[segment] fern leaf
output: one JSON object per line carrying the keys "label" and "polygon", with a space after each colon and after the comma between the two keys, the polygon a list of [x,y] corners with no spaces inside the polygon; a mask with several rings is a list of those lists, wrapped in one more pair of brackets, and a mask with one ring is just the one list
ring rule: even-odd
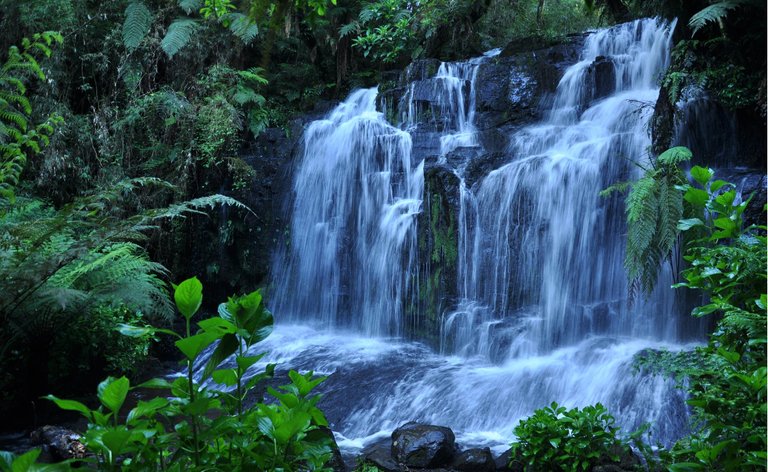
{"label": "fern leaf", "polygon": [[180,8],[184,10],[186,14],[190,14],[199,11],[203,6],[203,0],[180,0],[178,3]]}
{"label": "fern leaf", "polygon": [[708,6],[698,12],[691,17],[688,24],[692,31],[692,36],[709,23],[720,21],[727,16],[729,11],[738,8],[743,2],[736,0],[730,1],[721,1]]}
{"label": "fern leaf", "polygon": [[258,35],[259,29],[256,23],[251,20],[248,16],[241,13],[234,12],[226,14],[222,19],[228,22],[230,31],[246,45],[250,44]]}
{"label": "fern leaf", "polygon": [[677,166],[685,162],[690,161],[693,155],[689,148],[682,146],[678,146],[669,149],[660,154],[657,159],[657,163],[667,166]]}
{"label": "fern leaf", "polygon": [[635,183],[625,199],[628,227],[625,266],[629,279],[648,279],[647,270],[649,258],[653,260],[652,244],[656,231],[658,218],[657,209],[658,205],[657,186],[652,176],[645,176]]}
{"label": "fern leaf", "polygon": [[122,28],[122,37],[124,46],[130,51],[136,49],[149,32],[153,19],[153,14],[142,1],[134,1],[127,6],[125,12],[125,19]]}
{"label": "fern leaf", "polygon": [[166,35],[161,42],[161,47],[166,54],[171,58],[187,45],[191,39],[192,34],[199,28],[198,22],[192,19],[176,19],[169,27]]}
{"label": "fern leaf", "polygon": [[358,33],[360,29],[360,26],[358,22],[354,21],[349,23],[342,26],[339,31],[339,38],[343,38],[354,33]]}

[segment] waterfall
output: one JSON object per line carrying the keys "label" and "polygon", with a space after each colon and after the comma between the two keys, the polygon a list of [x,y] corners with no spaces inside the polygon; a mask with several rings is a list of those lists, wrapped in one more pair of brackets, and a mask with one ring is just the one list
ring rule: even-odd
{"label": "waterfall", "polygon": [[410,135],[388,124],[375,107],[376,88],[355,92],[325,119],[313,122],[306,131],[303,140],[303,153],[294,182],[295,198],[289,245],[279,257],[273,310],[292,320],[305,319],[319,321],[325,326],[348,326],[370,335],[400,334],[403,306],[413,295],[408,273],[416,258],[414,217],[420,210],[424,164],[412,164]]}
{"label": "waterfall", "polygon": [[[594,334],[626,335],[673,341],[678,338],[676,317],[671,315],[682,311],[664,289],[658,291],[648,302],[630,306],[624,266],[623,207],[620,197],[600,198],[599,190],[632,177],[633,163],[648,165],[647,150],[651,144],[646,128],[659,92],[657,82],[667,65],[672,26],[644,20],[601,31],[588,37],[580,61],[567,70],[559,85],[546,121],[524,128],[512,136],[508,152],[512,162],[488,174],[474,194],[462,188],[461,239],[459,265],[461,302],[457,311],[445,317],[444,330],[449,332],[453,352],[488,351],[487,327],[503,317],[507,326],[517,321],[514,344],[504,358],[543,354],[556,347],[571,345]],[[614,80],[599,90],[594,66],[599,59]],[[662,273],[660,285],[669,286],[670,273]]]}
{"label": "waterfall", "polygon": [[[431,76],[420,77],[403,87],[396,124],[390,124],[376,108],[377,89],[358,90],[329,114],[306,129],[294,179],[290,236],[276,255],[271,307],[280,323],[260,351],[269,351],[266,361],[331,375],[321,388],[327,394],[322,404],[343,447],[355,448],[411,419],[454,427],[461,442],[505,447],[520,419],[554,400],[569,407],[603,402],[627,430],[650,420],[654,440],[668,444],[686,431],[687,417],[683,396],[670,379],[635,371],[633,359],[645,349],[684,349],[686,311],[669,291],[672,274],[665,267],[660,275],[659,288],[647,299],[630,303],[623,263],[624,210],[622,196],[600,197],[600,189],[637,175],[636,163],[646,163],[649,144],[647,124],[659,92],[657,83],[669,60],[672,25],[659,20],[641,20],[592,33],[586,40],[579,60],[565,70],[543,120],[509,133],[504,163],[471,184],[463,177],[468,163],[483,150],[475,119],[478,68],[499,52],[460,63],[442,63]],[[408,339],[406,320],[419,304],[419,281],[433,274],[420,273],[420,259],[432,256],[419,253],[419,214],[423,211],[425,166],[447,168],[458,182],[458,233],[455,301],[439,320],[440,353]]]}

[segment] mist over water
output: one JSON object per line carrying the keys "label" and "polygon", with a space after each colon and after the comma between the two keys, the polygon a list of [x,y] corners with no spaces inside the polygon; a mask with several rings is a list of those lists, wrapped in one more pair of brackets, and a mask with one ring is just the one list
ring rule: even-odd
{"label": "mist over water", "polygon": [[[475,121],[477,68],[499,51],[464,62],[441,64],[434,76],[409,86],[401,100],[400,124],[394,127],[376,107],[377,89],[357,90],[324,119],[313,122],[306,130],[294,178],[290,240],[276,255],[271,308],[279,322],[275,332],[258,350],[285,369],[311,370],[331,377],[318,389],[326,394],[322,404],[343,447],[352,450],[410,420],[450,426],[463,444],[487,444],[503,450],[519,420],[553,401],[571,407],[602,402],[628,431],[651,421],[651,440],[669,444],[686,430],[687,416],[683,398],[671,379],[645,374],[632,367],[634,357],[645,349],[684,349],[699,327],[688,323],[688,311],[669,289],[671,274],[663,268],[656,292],[647,300],[629,304],[624,262],[624,197],[599,197],[599,190],[633,176],[636,162],[645,162],[650,141],[647,125],[658,95],[658,79],[668,64],[672,25],[658,20],[642,20],[590,34],[584,45],[580,60],[566,70],[544,119],[508,136],[507,162],[470,187],[463,179],[467,161],[450,164],[459,181],[457,300],[441,319],[439,352],[404,338],[406,313],[417,304],[419,272],[418,215],[423,209],[425,156],[415,155],[411,134],[425,114],[415,95],[432,93],[431,115],[437,126],[437,163],[446,164],[446,154],[460,148],[480,149]],[[594,63],[607,61],[613,73],[597,84]]]}

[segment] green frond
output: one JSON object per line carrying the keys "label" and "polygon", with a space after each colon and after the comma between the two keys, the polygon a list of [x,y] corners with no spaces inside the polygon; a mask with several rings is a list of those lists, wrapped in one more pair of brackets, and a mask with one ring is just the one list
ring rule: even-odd
{"label": "green frond", "polygon": [[258,25],[254,22],[246,15],[237,12],[233,12],[225,15],[222,19],[228,23],[230,31],[246,45],[250,44],[258,36],[259,30]]}
{"label": "green frond", "polygon": [[259,85],[267,85],[269,82],[263,75],[265,71],[260,67],[253,67],[246,70],[240,71],[238,72],[238,76],[242,79],[246,81],[252,82]]}
{"label": "green frond", "polygon": [[695,14],[690,19],[688,25],[694,35],[701,29],[709,23],[721,21],[728,15],[729,11],[733,10],[741,6],[745,3],[743,0],[730,0],[726,1],[720,1],[706,7]]}
{"label": "green frond", "polygon": [[189,43],[192,35],[199,27],[199,23],[192,19],[176,19],[169,27],[166,35],[161,42],[161,47],[170,59]]}
{"label": "green frond", "polygon": [[28,115],[32,113],[31,105],[28,99],[22,94],[0,89],[0,102],[1,100],[6,107],[11,104],[15,104],[23,109],[24,113]]}
{"label": "green frond", "polygon": [[26,133],[28,125],[27,118],[23,114],[7,109],[0,109],[0,120],[6,122],[6,125],[11,124],[15,125],[19,129]]}
{"label": "green frond", "polygon": [[647,269],[651,263],[656,262],[656,270],[658,270],[658,262],[656,258],[655,250],[652,243],[656,234],[658,218],[658,190],[656,182],[651,176],[646,176],[635,182],[625,200],[628,228],[625,261],[625,267],[630,280],[634,279],[649,280]]}
{"label": "green frond", "polygon": [[670,167],[677,166],[690,160],[693,156],[691,150],[684,146],[677,146],[667,150],[658,156],[657,161],[659,164]]}
{"label": "green frond", "polygon": [[345,37],[349,35],[358,33],[360,29],[359,22],[353,21],[342,26],[339,30],[339,38]]}
{"label": "green frond", "polygon": [[179,0],[178,4],[180,8],[184,10],[186,14],[190,14],[194,12],[198,12],[202,8],[204,4],[203,0]]}
{"label": "green frond", "polygon": [[154,17],[152,13],[143,2],[138,1],[134,1],[127,6],[125,12],[125,19],[122,28],[122,37],[124,46],[130,51],[136,49],[149,32]]}
{"label": "green frond", "polygon": [[732,305],[724,304],[724,315],[720,323],[725,326],[735,331],[744,331],[751,338],[765,337],[768,326],[766,322],[766,312],[758,313],[750,312]]}

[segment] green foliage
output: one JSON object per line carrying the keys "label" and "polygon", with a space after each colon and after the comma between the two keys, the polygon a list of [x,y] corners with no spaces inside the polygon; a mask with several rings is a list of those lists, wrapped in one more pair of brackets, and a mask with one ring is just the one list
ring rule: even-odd
{"label": "green foliage", "polygon": [[717,315],[719,319],[708,346],[691,353],[659,353],[644,360],[643,365],[663,368],[674,373],[687,390],[696,421],[693,433],[682,439],[664,455],[671,471],[741,471],[764,470],[767,457],[766,431],[766,329],[766,260],[767,256],[765,226],[743,228],[743,213],[752,198],[740,202],[734,184],[715,179],[713,169],[694,166],[690,172],[692,183],[678,186],[690,208],[692,218],[680,219],[678,227],[687,237],[684,259],[690,264],[681,273],[685,281],[674,286],[700,290],[709,299],[708,303],[693,310],[693,316]]}
{"label": "green foliage", "polygon": [[148,34],[154,18],[152,13],[142,1],[134,1],[127,6],[125,12],[125,19],[122,28],[123,45],[129,50],[135,50]]}
{"label": "green foliage", "polygon": [[[192,335],[189,320],[196,312],[202,297],[202,287],[195,277],[176,285],[174,298],[186,322],[186,335],[147,326],[124,325],[121,330],[124,334],[140,338],[166,333],[178,338],[177,345],[187,358],[188,375],[172,381],[154,379],[134,387],[127,378],[108,378],[99,385],[97,396],[101,404],[95,411],[78,401],[61,399],[51,395],[47,397],[61,408],[81,413],[89,422],[84,438],[85,446],[95,455],[87,460],[98,470],[184,470],[190,468],[198,470],[327,470],[322,466],[331,458],[330,439],[320,428],[327,427],[327,421],[316,405],[320,397],[311,395],[312,391],[325,378],[314,378],[311,372],[303,375],[293,371],[288,372],[290,383],[276,389],[269,387],[268,392],[276,401],[245,407],[244,398],[262,381],[274,375],[274,365],[268,365],[259,373],[252,372],[263,355],[252,355],[252,348],[268,336],[272,328],[272,316],[264,307],[259,292],[231,298],[218,309],[221,316],[198,321],[200,330]],[[170,389],[172,398],[159,397],[140,401],[124,416],[123,408],[130,390],[136,388]],[[192,373],[202,348],[215,342],[219,342],[198,380]],[[234,354],[234,368],[227,367],[224,361]],[[210,378],[216,383],[206,386],[205,380]]]}
{"label": "green foliage", "polygon": [[535,411],[533,415],[521,421],[514,431],[518,441],[512,444],[512,457],[522,463],[526,470],[569,471],[586,471],[602,462],[619,462],[621,455],[632,454],[628,442],[619,437],[619,430],[614,426],[615,420],[600,403],[582,408],[567,409],[554,402],[549,406]]}
{"label": "green foliage", "polygon": [[27,91],[25,81],[31,78],[44,81],[46,77],[37,59],[41,55],[48,58],[52,53],[51,47],[62,42],[62,36],[56,32],[43,32],[22,40],[22,49],[12,46],[8,51],[8,57],[0,68],[0,199],[12,201],[15,199],[15,190],[27,161],[28,156],[40,153],[43,148],[48,145],[55,126],[61,119],[53,115],[39,124],[31,125],[32,106],[26,95]]}
{"label": "green foliage", "polygon": [[710,23],[716,23],[721,24],[729,14],[729,12],[745,5],[758,6],[765,7],[765,3],[758,0],[728,0],[726,1],[717,1],[697,12],[689,20],[688,25],[693,35]]}
{"label": "green foliage", "polygon": [[644,176],[634,182],[615,185],[601,193],[605,196],[615,190],[629,189],[625,202],[628,228],[625,259],[624,263],[630,283],[631,295],[639,288],[646,293],[651,293],[656,283],[660,265],[666,260],[673,262],[672,252],[678,241],[678,221],[684,216],[684,203],[683,194],[679,186],[685,182],[684,176],[679,168],[680,164],[688,161],[692,156],[691,151],[684,147],[676,147],[663,152],[656,160],[656,167],[645,170]]}
{"label": "green foliage", "polygon": [[169,58],[173,58],[177,53],[189,43],[192,36],[200,26],[196,20],[188,18],[181,18],[173,21],[169,27],[165,36],[160,43],[162,50],[167,54]]}

